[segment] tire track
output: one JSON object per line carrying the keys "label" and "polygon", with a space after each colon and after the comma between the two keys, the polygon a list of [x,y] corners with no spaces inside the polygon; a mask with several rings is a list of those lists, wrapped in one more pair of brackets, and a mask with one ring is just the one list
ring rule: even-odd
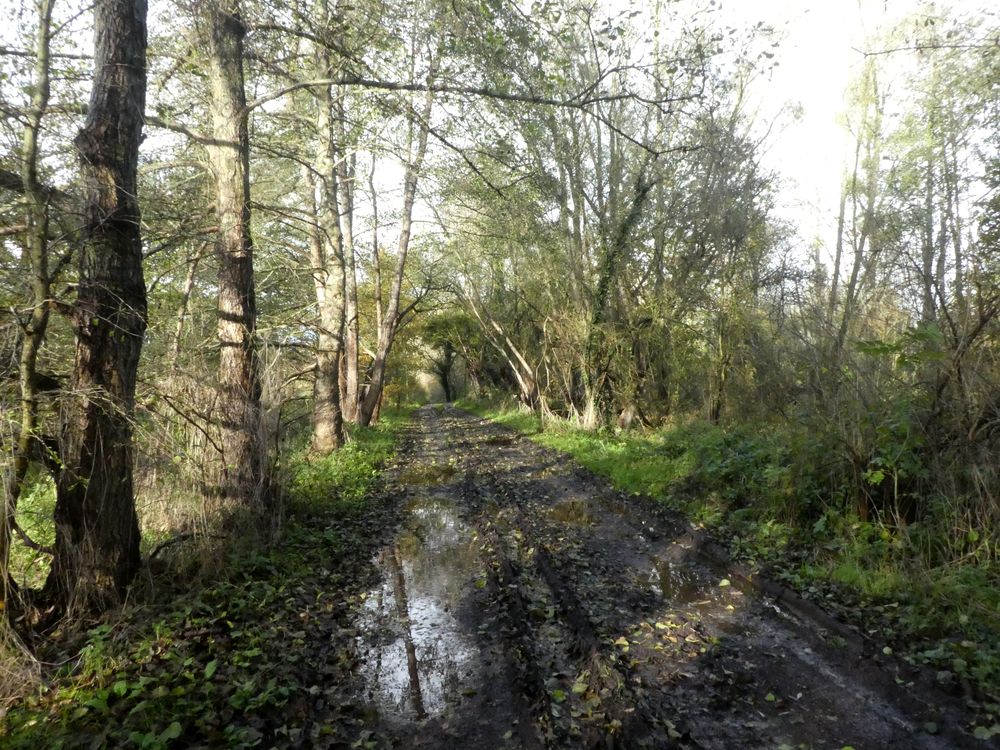
{"label": "tire track", "polygon": [[936,748],[964,746],[962,735],[935,736],[922,731],[923,723],[941,717],[906,714],[907,701],[856,681],[848,658],[840,661],[830,648],[790,627],[765,600],[745,594],[702,560],[687,533],[655,518],[637,525],[634,512],[615,512],[606,484],[579,471],[571,462],[491,424],[454,410],[430,418],[425,426],[444,439],[463,467],[462,503],[484,541],[492,572],[483,595],[498,609],[504,630],[504,648],[517,673],[546,747],[639,747],[762,748],[782,745],[815,747]]}

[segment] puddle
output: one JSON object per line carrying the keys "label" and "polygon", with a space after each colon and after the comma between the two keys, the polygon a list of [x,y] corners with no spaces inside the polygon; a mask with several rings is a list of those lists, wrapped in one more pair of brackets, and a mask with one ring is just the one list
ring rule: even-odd
{"label": "puddle", "polygon": [[585,501],[579,500],[566,500],[555,504],[549,511],[549,516],[554,520],[566,523],[584,525],[592,525],[596,523],[594,516],[589,512],[588,505]]}
{"label": "puddle", "polygon": [[686,606],[705,615],[714,613],[718,616],[728,620],[732,598],[741,596],[741,592],[724,579],[707,577],[687,561],[675,561],[656,559],[649,570],[638,575],[640,581],[654,590],[664,601],[672,606]]}
{"label": "puddle", "polygon": [[449,463],[431,464],[413,467],[402,472],[399,477],[399,482],[404,485],[423,485],[443,483],[452,478],[458,469],[455,465]]}
{"label": "puddle", "polygon": [[688,562],[680,562],[657,559],[649,570],[639,573],[639,582],[653,590],[670,610],[682,609],[690,615],[695,615],[709,627],[709,631],[721,635],[743,634],[749,625],[741,615],[743,594],[728,581],[723,585],[723,578],[707,577]]}
{"label": "puddle", "polygon": [[482,445],[502,446],[511,445],[514,439],[512,435],[495,434],[489,436],[482,441]]}
{"label": "puddle", "polygon": [[477,565],[477,553],[467,526],[459,519],[453,503],[445,498],[431,497],[414,500],[409,507],[410,521],[393,546],[383,548],[376,561],[381,573],[382,583],[368,593],[360,624],[363,635],[359,637],[363,674],[371,699],[388,714],[419,720],[442,713],[449,704],[460,700],[463,692],[476,685],[482,660],[474,638],[457,621],[457,610],[471,583],[471,576]]}
{"label": "puddle", "polygon": [[640,574],[640,581],[654,589],[664,601],[679,604],[696,603],[719,598],[719,592],[713,589],[710,583],[703,580],[692,571],[690,567],[677,564],[670,561],[657,560],[648,571]]}

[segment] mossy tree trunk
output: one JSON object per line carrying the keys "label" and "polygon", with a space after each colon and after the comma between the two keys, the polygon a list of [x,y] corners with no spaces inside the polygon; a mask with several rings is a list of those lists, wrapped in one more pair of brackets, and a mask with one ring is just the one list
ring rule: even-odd
{"label": "mossy tree trunk", "polygon": [[[344,350],[345,281],[344,236],[341,227],[341,206],[338,192],[341,168],[338,164],[337,131],[332,86],[323,84],[315,92],[315,116],[316,138],[313,172],[307,170],[312,192],[311,199],[315,221],[310,233],[311,262],[319,321],[316,344],[312,445],[316,451],[325,453],[339,448],[344,441],[341,373]],[[318,45],[315,54],[316,73],[321,78],[331,77],[336,70],[328,47]],[[330,19],[330,10],[326,0],[317,0],[313,10],[318,19]]]}
{"label": "mossy tree trunk", "polygon": [[25,205],[24,248],[30,275],[30,309],[25,320],[21,320],[21,347],[18,370],[20,397],[20,422],[14,443],[12,466],[5,480],[4,509],[0,519],[0,570],[6,583],[11,535],[16,525],[15,517],[18,499],[30,465],[32,450],[37,438],[38,393],[36,372],[38,355],[48,326],[51,279],[48,264],[48,240],[49,196],[39,177],[39,145],[42,123],[50,98],[49,45],[53,0],[40,0],[37,7],[38,21],[34,49],[33,93],[22,132],[21,155],[21,183]]}

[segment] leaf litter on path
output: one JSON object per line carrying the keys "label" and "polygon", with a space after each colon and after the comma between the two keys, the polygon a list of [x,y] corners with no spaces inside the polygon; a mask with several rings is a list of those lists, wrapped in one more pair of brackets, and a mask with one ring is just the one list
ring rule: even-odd
{"label": "leaf litter on path", "polygon": [[682,528],[655,518],[636,520],[627,500],[564,458],[490,423],[453,409],[422,409],[415,416],[410,451],[388,483],[408,515],[394,542],[380,551],[374,562],[381,575],[355,616],[360,682],[353,687],[373,746],[400,747],[524,748],[653,747],[734,748],[812,747],[931,748],[957,747],[965,740],[954,731],[942,734],[943,720],[932,703],[863,679],[855,656],[842,652],[699,558]]}

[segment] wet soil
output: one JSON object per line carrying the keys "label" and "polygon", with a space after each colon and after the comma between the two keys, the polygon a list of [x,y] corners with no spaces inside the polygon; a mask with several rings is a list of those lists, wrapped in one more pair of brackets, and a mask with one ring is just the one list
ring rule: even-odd
{"label": "wet soil", "polygon": [[377,553],[375,584],[358,599],[347,633],[352,673],[339,684],[341,707],[350,705],[350,746],[453,748],[914,748],[983,747],[960,733],[934,694],[920,691],[907,676],[796,616],[703,557],[689,526],[665,514],[647,512],[565,458],[462,411],[426,407],[416,413],[399,464],[388,472],[386,491],[398,500],[403,519],[393,541]]}

